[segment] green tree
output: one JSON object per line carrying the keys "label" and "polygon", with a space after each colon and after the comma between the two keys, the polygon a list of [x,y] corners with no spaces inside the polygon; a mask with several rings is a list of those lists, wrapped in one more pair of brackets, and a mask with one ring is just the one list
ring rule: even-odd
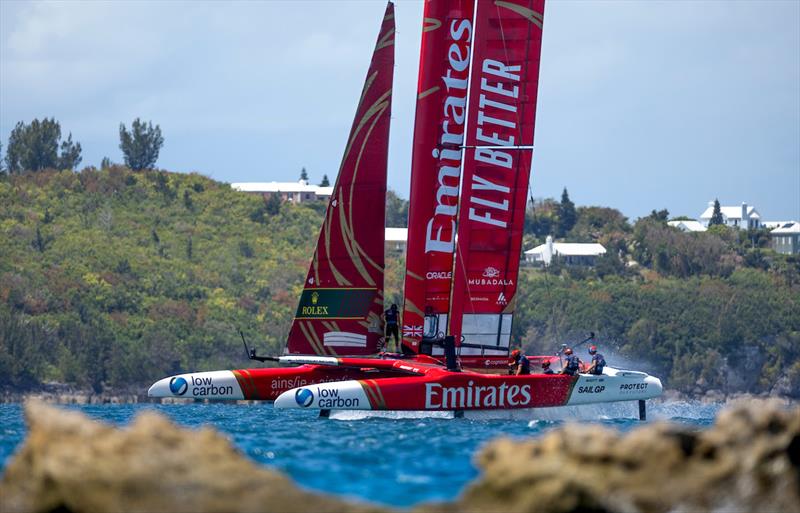
{"label": "green tree", "polygon": [[669,213],[667,209],[663,209],[658,211],[653,209],[648,217],[656,221],[661,222],[666,222],[669,217]]}
{"label": "green tree", "polygon": [[577,221],[577,216],[574,203],[570,200],[566,186],[563,190],[560,204],[558,210],[559,221],[557,226],[558,230],[557,234],[559,237],[563,237],[573,228]]}
{"label": "green tree", "polygon": [[386,212],[386,216],[385,220],[386,226],[393,227],[408,227],[408,216],[409,202],[401,198],[392,190],[387,190]]}
{"label": "green tree", "polygon": [[279,193],[273,193],[265,200],[264,207],[264,211],[271,216],[278,215],[280,212],[282,201]]}
{"label": "green tree", "polygon": [[160,150],[164,142],[159,124],[153,127],[152,122],[143,123],[138,117],[133,121],[130,132],[122,122],[120,126],[119,132],[120,136],[120,143],[119,147],[123,153],[124,157],[125,163],[130,169],[137,171],[145,169],[151,169],[155,164],[158,158]]}
{"label": "green tree", "polygon": [[0,175],[6,174],[5,173],[5,167],[4,160],[2,157],[2,143],[0,143]]}
{"label": "green tree", "polygon": [[300,180],[303,180],[307,182],[309,178],[305,167],[302,167],[300,175]]}
{"label": "green tree", "polygon": [[328,180],[327,174],[324,174],[321,183],[319,184],[321,188],[322,187],[329,187],[330,185],[329,178]]}
{"label": "green tree", "polygon": [[[29,125],[20,121],[11,132],[6,153],[6,163],[9,173],[17,174],[27,170],[38,171],[49,168],[58,169],[75,169],[82,160],[80,143],[73,142],[71,132],[66,140],[61,141],[61,126],[54,118],[49,119],[45,118],[41,121],[34,119]],[[59,146],[61,151],[59,156]]]}
{"label": "green tree", "polygon": [[709,222],[709,226],[718,225],[722,225],[724,222],[721,211],[720,203],[719,203],[718,199],[715,199],[713,208],[713,212]]}

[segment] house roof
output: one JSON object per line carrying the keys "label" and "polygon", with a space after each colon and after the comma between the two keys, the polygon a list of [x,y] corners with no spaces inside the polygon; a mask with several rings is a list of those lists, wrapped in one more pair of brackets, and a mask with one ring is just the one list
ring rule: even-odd
{"label": "house roof", "polygon": [[667,221],[669,226],[675,227],[687,232],[703,232],[708,229],[701,223],[697,221],[693,220],[677,220],[675,221]]}
{"label": "house roof", "polygon": [[[606,253],[606,249],[601,244],[595,243],[553,243],[553,252],[558,255],[567,256],[595,256]],[[524,252],[527,255],[544,254],[547,250],[547,244],[543,244]]]}
{"label": "house roof", "polygon": [[231,188],[244,192],[282,192],[295,193],[312,192],[321,196],[331,196],[334,187],[322,187],[315,185],[308,184],[304,179],[297,182],[256,182],[232,183]]}
{"label": "house roof", "polygon": [[[721,206],[720,209],[723,216],[728,219],[741,219],[741,206]],[[760,219],[760,215],[753,206],[747,206],[747,216],[751,219]],[[713,214],[713,206],[709,206],[700,216],[700,219],[710,219]]]}
{"label": "house roof", "polygon": [[385,241],[390,242],[403,242],[407,241],[407,237],[408,229],[399,227],[385,227]]}
{"label": "house roof", "polygon": [[800,233],[800,222],[791,221],[785,223],[779,227],[774,229],[770,231],[770,234],[775,234],[780,235]]}

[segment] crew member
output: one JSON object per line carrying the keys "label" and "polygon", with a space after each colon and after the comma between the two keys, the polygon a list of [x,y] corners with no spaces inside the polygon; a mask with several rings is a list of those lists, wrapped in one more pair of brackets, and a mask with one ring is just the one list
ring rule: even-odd
{"label": "crew member", "polygon": [[392,304],[390,308],[384,312],[385,326],[385,336],[387,344],[392,335],[394,336],[397,353],[401,351],[399,336],[399,316],[398,307],[396,304]]}
{"label": "crew member", "polygon": [[549,360],[545,360],[542,364],[542,373],[545,374],[555,374],[555,373],[551,368],[551,363]]}
{"label": "crew member", "polygon": [[526,375],[530,374],[530,362],[525,355],[523,355],[519,349],[515,349],[510,353],[509,368],[509,374],[516,375]]}
{"label": "crew member", "polygon": [[571,348],[566,348],[564,351],[565,358],[564,361],[564,366],[561,371],[561,374],[573,375],[577,374],[580,370],[581,361],[573,352]]}
{"label": "crew member", "polygon": [[598,353],[595,345],[590,346],[588,351],[591,356],[591,363],[590,367],[586,371],[588,374],[601,375],[603,374],[603,370],[606,364],[605,360],[602,354]]}

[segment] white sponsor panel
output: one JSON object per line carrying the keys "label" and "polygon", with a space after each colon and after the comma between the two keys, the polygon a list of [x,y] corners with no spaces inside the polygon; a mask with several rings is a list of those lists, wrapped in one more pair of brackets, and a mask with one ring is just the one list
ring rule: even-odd
{"label": "white sponsor panel", "polygon": [[148,391],[148,397],[174,397],[204,399],[232,400],[245,398],[232,371],[217,371],[183,374],[162,379],[152,385]]}
{"label": "white sponsor panel", "polygon": [[660,396],[662,391],[662,386],[659,379],[640,372],[630,371],[624,371],[612,368],[606,367],[603,375],[596,375],[580,374],[572,390],[568,403],[570,405],[587,404],[591,403],[636,400],[642,400]]}
{"label": "white sponsor panel", "polygon": [[278,396],[274,403],[275,408],[333,409],[360,410],[371,410],[371,405],[360,382],[351,380],[331,383],[315,384],[291,389]]}
{"label": "white sponsor panel", "polygon": [[367,335],[348,332],[333,331],[324,333],[323,338],[323,343],[325,346],[336,347],[359,347],[366,348],[367,344]]}

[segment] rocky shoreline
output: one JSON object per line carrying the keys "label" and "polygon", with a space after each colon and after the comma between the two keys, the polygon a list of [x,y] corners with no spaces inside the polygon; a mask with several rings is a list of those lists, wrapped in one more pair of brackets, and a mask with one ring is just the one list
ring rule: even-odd
{"label": "rocky shoreline", "polygon": [[[644,425],[627,433],[596,425],[567,424],[538,438],[526,440],[496,439],[477,453],[475,460],[481,473],[454,502],[418,505],[414,513],[497,512],[572,513],[667,513],[675,511],[707,512],[728,511],[800,512],[800,408],[775,400],[743,400],[723,410],[712,427],[701,431],[663,422]],[[281,473],[255,464],[237,451],[227,439],[211,428],[188,431],[153,411],[142,412],[128,427],[119,428],[89,419],[80,412],[62,410],[33,399],[24,405],[29,435],[7,467],[0,481],[0,509],[3,513],[68,511],[73,513],[103,511],[282,512],[318,511],[386,512],[390,508],[302,490]]]}

